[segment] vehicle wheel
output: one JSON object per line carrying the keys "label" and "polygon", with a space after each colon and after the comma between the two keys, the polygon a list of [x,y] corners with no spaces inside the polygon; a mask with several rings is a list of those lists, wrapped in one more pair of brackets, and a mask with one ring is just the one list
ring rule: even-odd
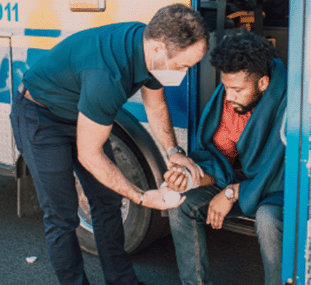
{"label": "vehicle wheel", "polygon": [[[161,217],[161,212],[140,206],[123,197],[121,210],[125,234],[125,250],[129,253],[135,253],[146,247],[159,238],[163,237],[163,233],[167,233],[168,223],[168,219]],[[111,134],[110,138],[117,166],[119,167],[127,179],[140,188],[145,190],[149,188],[148,180],[142,166],[139,162],[135,154],[122,139],[122,135],[118,134]],[[80,225],[76,230],[80,245],[83,250],[94,255],[98,255],[94,237],[89,206],[78,179],[76,177],[76,184],[79,197],[79,207]]]}

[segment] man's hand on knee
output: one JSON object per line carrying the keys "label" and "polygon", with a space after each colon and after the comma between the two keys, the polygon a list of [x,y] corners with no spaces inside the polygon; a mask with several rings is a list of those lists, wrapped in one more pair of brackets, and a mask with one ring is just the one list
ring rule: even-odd
{"label": "man's hand on knee", "polygon": [[225,189],[222,191],[213,198],[210,203],[209,206],[207,217],[207,224],[210,224],[213,229],[221,229],[223,224],[224,219],[226,216],[230,211],[233,206],[233,203],[226,198],[225,193]]}

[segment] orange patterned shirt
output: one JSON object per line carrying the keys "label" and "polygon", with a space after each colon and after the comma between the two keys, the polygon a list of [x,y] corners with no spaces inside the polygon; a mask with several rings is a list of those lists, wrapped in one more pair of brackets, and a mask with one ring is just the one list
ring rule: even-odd
{"label": "orange patterned shirt", "polygon": [[236,170],[240,168],[240,164],[237,160],[238,156],[238,152],[236,146],[237,143],[251,115],[250,111],[242,115],[235,112],[233,106],[224,98],[224,105],[222,114],[219,125],[213,137],[213,142],[217,149],[226,157],[229,162]]}

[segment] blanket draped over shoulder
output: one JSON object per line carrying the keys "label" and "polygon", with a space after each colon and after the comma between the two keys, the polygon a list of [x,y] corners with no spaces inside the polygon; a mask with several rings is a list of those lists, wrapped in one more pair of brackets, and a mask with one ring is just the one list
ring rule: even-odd
{"label": "blanket draped over shoulder", "polygon": [[[242,166],[242,170],[246,177],[240,184],[239,197],[239,204],[244,214],[248,216],[254,216],[259,205],[264,204],[283,205],[284,181],[284,160],[285,148],[281,142],[279,133],[283,116],[285,110],[287,99],[286,86],[287,88],[287,72],[285,67],[280,59],[274,59],[271,64],[270,69],[271,74],[270,83],[265,93],[255,108],[236,146],[239,154],[239,158]],[[197,164],[201,166],[204,172],[215,177],[216,183],[222,189],[230,184],[239,182],[236,177],[232,167],[224,156],[214,145],[212,141],[213,136],[219,124],[222,113],[224,94],[224,87],[221,83],[216,89],[211,99],[206,106],[203,112],[199,125],[197,135],[197,149],[189,155]]]}

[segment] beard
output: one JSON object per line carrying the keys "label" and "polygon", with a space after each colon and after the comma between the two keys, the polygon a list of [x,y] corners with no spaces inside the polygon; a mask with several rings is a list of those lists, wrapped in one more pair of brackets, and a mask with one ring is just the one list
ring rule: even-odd
{"label": "beard", "polygon": [[227,101],[230,103],[232,103],[239,106],[241,108],[234,108],[234,111],[239,114],[242,115],[246,114],[248,112],[253,110],[256,106],[260,100],[263,94],[259,92],[256,92],[256,94],[254,94],[254,100],[249,103],[249,104],[245,106],[232,101]]}

